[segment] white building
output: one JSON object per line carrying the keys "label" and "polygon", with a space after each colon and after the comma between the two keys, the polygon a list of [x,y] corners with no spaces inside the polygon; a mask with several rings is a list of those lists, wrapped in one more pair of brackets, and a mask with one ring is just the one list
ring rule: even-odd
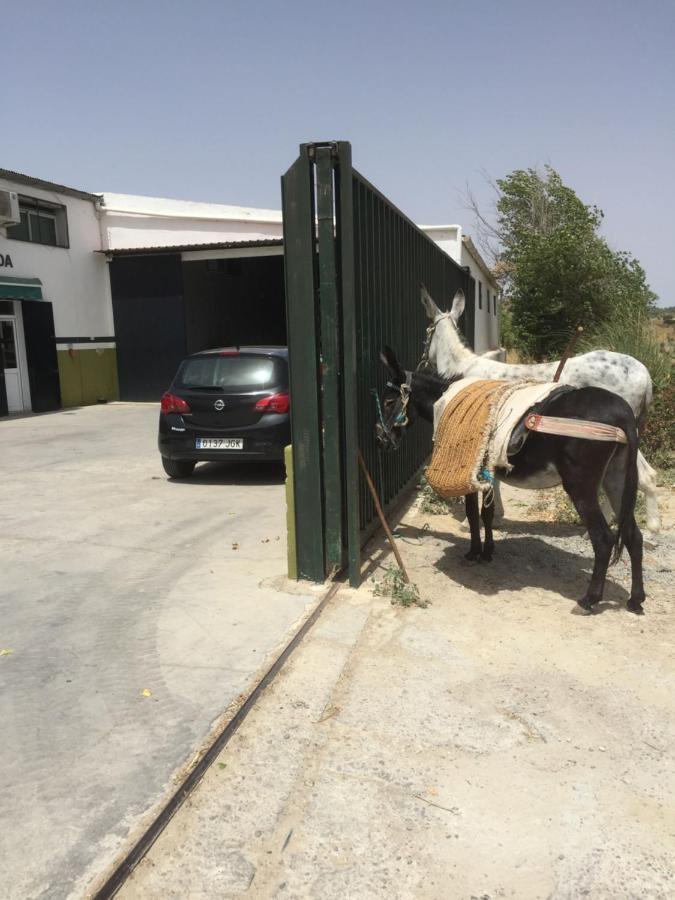
{"label": "white building", "polygon": [[[158,394],[176,360],[211,343],[286,342],[283,273],[283,228],[281,211],[127,195],[103,193],[102,245],[110,261],[113,309],[116,326],[120,393],[123,399],[145,400]],[[498,348],[497,283],[470,239],[462,234],[461,226],[421,226],[424,231],[461,266],[468,268],[475,281],[475,298],[466,298],[475,305],[474,344],[477,352]],[[239,303],[246,303],[247,316],[236,311]],[[436,298],[441,306],[450,304],[450,298]],[[227,305],[217,301],[225,295],[231,300]],[[161,316],[161,332],[153,325]]]}
{"label": "white building", "polygon": [[7,405],[12,413],[29,410],[41,411],[117,398],[117,383],[110,284],[105,260],[101,255],[100,200],[98,196],[0,168],[0,190],[18,195],[19,222],[0,223],[0,326],[4,348],[4,376]]}
{"label": "white building", "polygon": [[[474,350],[479,353],[499,348],[499,285],[470,237],[463,234],[461,225],[448,225],[428,226],[418,226],[429,235],[446,253],[463,266],[468,268],[475,282],[474,308],[475,312]],[[444,302],[438,301],[440,306],[449,303],[452,298],[443,298]]]}
{"label": "white building", "polygon": [[[165,389],[168,375],[185,354],[219,343],[276,343],[286,341],[283,269],[283,228],[281,211],[111,193],[92,194],[0,169],[0,189],[18,194],[20,221],[0,228],[0,335],[5,345],[4,382],[10,411],[50,409],[116,399],[154,399]],[[420,227],[457,262],[469,270],[475,281],[475,349],[480,352],[498,347],[498,285],[472,242],[457,225]],[[438,304],[447,307],[453,298],[438,298]],[[222,304],[223,295],[233,302]]]}
{"label": "white building", "polygon": [[102,228],[103,249],[144,248],[199,245],[239,241],[243,242],[282,238],[282,211],[241,207],[218,204],[109,193],[105,192],[103,198],[105,215]]}
{"label": "white building", "polygon": [[[281,210],[257,209],[217,204],[118,194],[104,193],[103,250],[173,247],[282,239],[283,234]],[[461,265],[468,268],[475,282],[475,350],[480,353],[499,347],[499,328],[498,319],[499,285],[470,237],[464,234],[461,225],[420,225],[421,229],[453,259]],[[438,298],[441,305],[449,303],[452,298]],[[263,255],[263,250],[256,250],[256,255]],[[219,250],[213,249],[211,253],[216,256]]]}

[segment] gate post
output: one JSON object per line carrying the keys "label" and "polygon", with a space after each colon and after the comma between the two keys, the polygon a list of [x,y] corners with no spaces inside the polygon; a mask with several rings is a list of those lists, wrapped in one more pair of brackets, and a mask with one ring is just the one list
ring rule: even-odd
{"label": "gate post", "polygon": [[325,581],[325,572],[323,505],[323,483],[321,461],[321,421],[319,403],[319,384],[315,298],[315,217],[312,166],[307,145],[301,145],[299,157],[282,178],[282,194],[290,384],[292,411],[292,447],[294,467],[296,543],[298,576],[317,582]]}
{"label": "gate post", "polygon": [[342,500],[340,378],[341,373],[340,330],[335,238],[335,210],[333,168],[335,160],[335,144],[315,146],[317,199],[321,369],[321,403],[323,427],[322,440],[323,459],[326,565],[329,574],[342,568],[343,562],[342,529]]}
{"label": "gate post", "polygon": [[361,581],[361,544],[359,502],[360,490],[360,476],[358,462],[358,405],[359,401],[357,387],[358,365],[356,346],[356,305],[354,277],[353,175],[350,142],[338,142],[338,163],[336,171],[337,196],[336,217],[338,232],[340,287],[342,310],[342,336],[343,374],[342,409],[344,446],[345,512],[348,564],[350,585],[357,587]]}

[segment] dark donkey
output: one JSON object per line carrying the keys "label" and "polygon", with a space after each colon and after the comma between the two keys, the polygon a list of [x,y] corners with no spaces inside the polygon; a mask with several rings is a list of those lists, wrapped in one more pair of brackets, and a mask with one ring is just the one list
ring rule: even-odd
{"label": "dark donkey", "polygon": [[[509,472],[500,468],[495,473],[500,480],[518,487],[543,489],[562,483],[587,530],[594,550],[595,562],[589,586],[579,605],[588,612],[602,599],[608,565],[619,560],[624,543],[630,555],[632,582],[628,610],[640,614],[645,599],[642,568],[642,536],[634,517],[637,488],[637,432],[634,414],[624,399],[602,388],[562,388],[538,406],[536,412],[552,416],[600,422],[623,429],[627,437],[627,444],[529,432],[524,444],[508,459],[514,468]],[[452,381],[429,373],[405,371],[399,364],[392,350],[386,348],[380,355],[390,375],[383,399],[381,420],[376,427],[377,442],[383,449],[397,449],[405,428],[413,422],[416,414],[433,423],[433,407]],[[493,505],[484,503],[479,517],[478,493],[465,496],[466,511],[471,533],[471,546],[467,559],[490,561],[494,550],[492,527]],[[613,535],[599,505],[598,493],[602,484],[618,521],[617,535]],[[480,517],[485,529],[485,542],[481,542]]]}

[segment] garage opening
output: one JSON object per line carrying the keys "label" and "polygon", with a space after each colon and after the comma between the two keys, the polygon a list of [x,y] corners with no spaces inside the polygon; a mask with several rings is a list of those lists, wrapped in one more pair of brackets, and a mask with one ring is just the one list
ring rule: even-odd
{"label": "garage opening", "polygon": [[212,259],[183,262],[183,274],[187,351],[192,353],[215,346],[258,344],[286,344],[286,330],[283,262],[283,256]]}
{"label": "garage opening", "polygon": [[283,248],[281,240],[200,247],[112,251],[110,272],[115,330],[120,400],[157,401],[168,386],[181,360],[188,354],[220,346],[286,345],[286,325]]}

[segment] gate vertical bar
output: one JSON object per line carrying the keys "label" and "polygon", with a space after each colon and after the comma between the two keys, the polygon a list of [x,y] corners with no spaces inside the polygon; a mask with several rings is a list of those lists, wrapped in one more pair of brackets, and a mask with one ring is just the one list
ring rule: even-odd
{"label": "gate vertical bar", "polygon": [[321,582],[325,579],[325,565],[323,521],[323,483],[321,461],[321,426],[319,401],[318,340],[316,318],[315,239],[315,218],[313,168],[307,145],[301,145],[299,157],[282,178],[282,194],[290,381],[292,436],[294,475],[296,546],[299,577]]}
{"label": "gate vertical bar", "polygon": [[337,146],[336,193],[342,323],[343,386],[342,397],[342,410],[344,449],[345,523],[350,585],[357,587],[361,580],[361,550],[359,501],[360,493],[360,476],[358,462],[358,413],[359,403],[357,379],[358,375],[358,364],[356,348],[356,299],[355,294],[353,184],[351,146],[348,142],[338,142]]}
{"label": "gate vertical bar", "polygon": [[334,214],[335,210],[333,180],[334,145],[316,147],[316,185],[318,228],[320,320],[321,328],[321,378],[322,388],[324,503],[326,566],[329,573],[342,568],[343,558],[342,531],[341,427],[340,416],[340,366],[339,323]]}

